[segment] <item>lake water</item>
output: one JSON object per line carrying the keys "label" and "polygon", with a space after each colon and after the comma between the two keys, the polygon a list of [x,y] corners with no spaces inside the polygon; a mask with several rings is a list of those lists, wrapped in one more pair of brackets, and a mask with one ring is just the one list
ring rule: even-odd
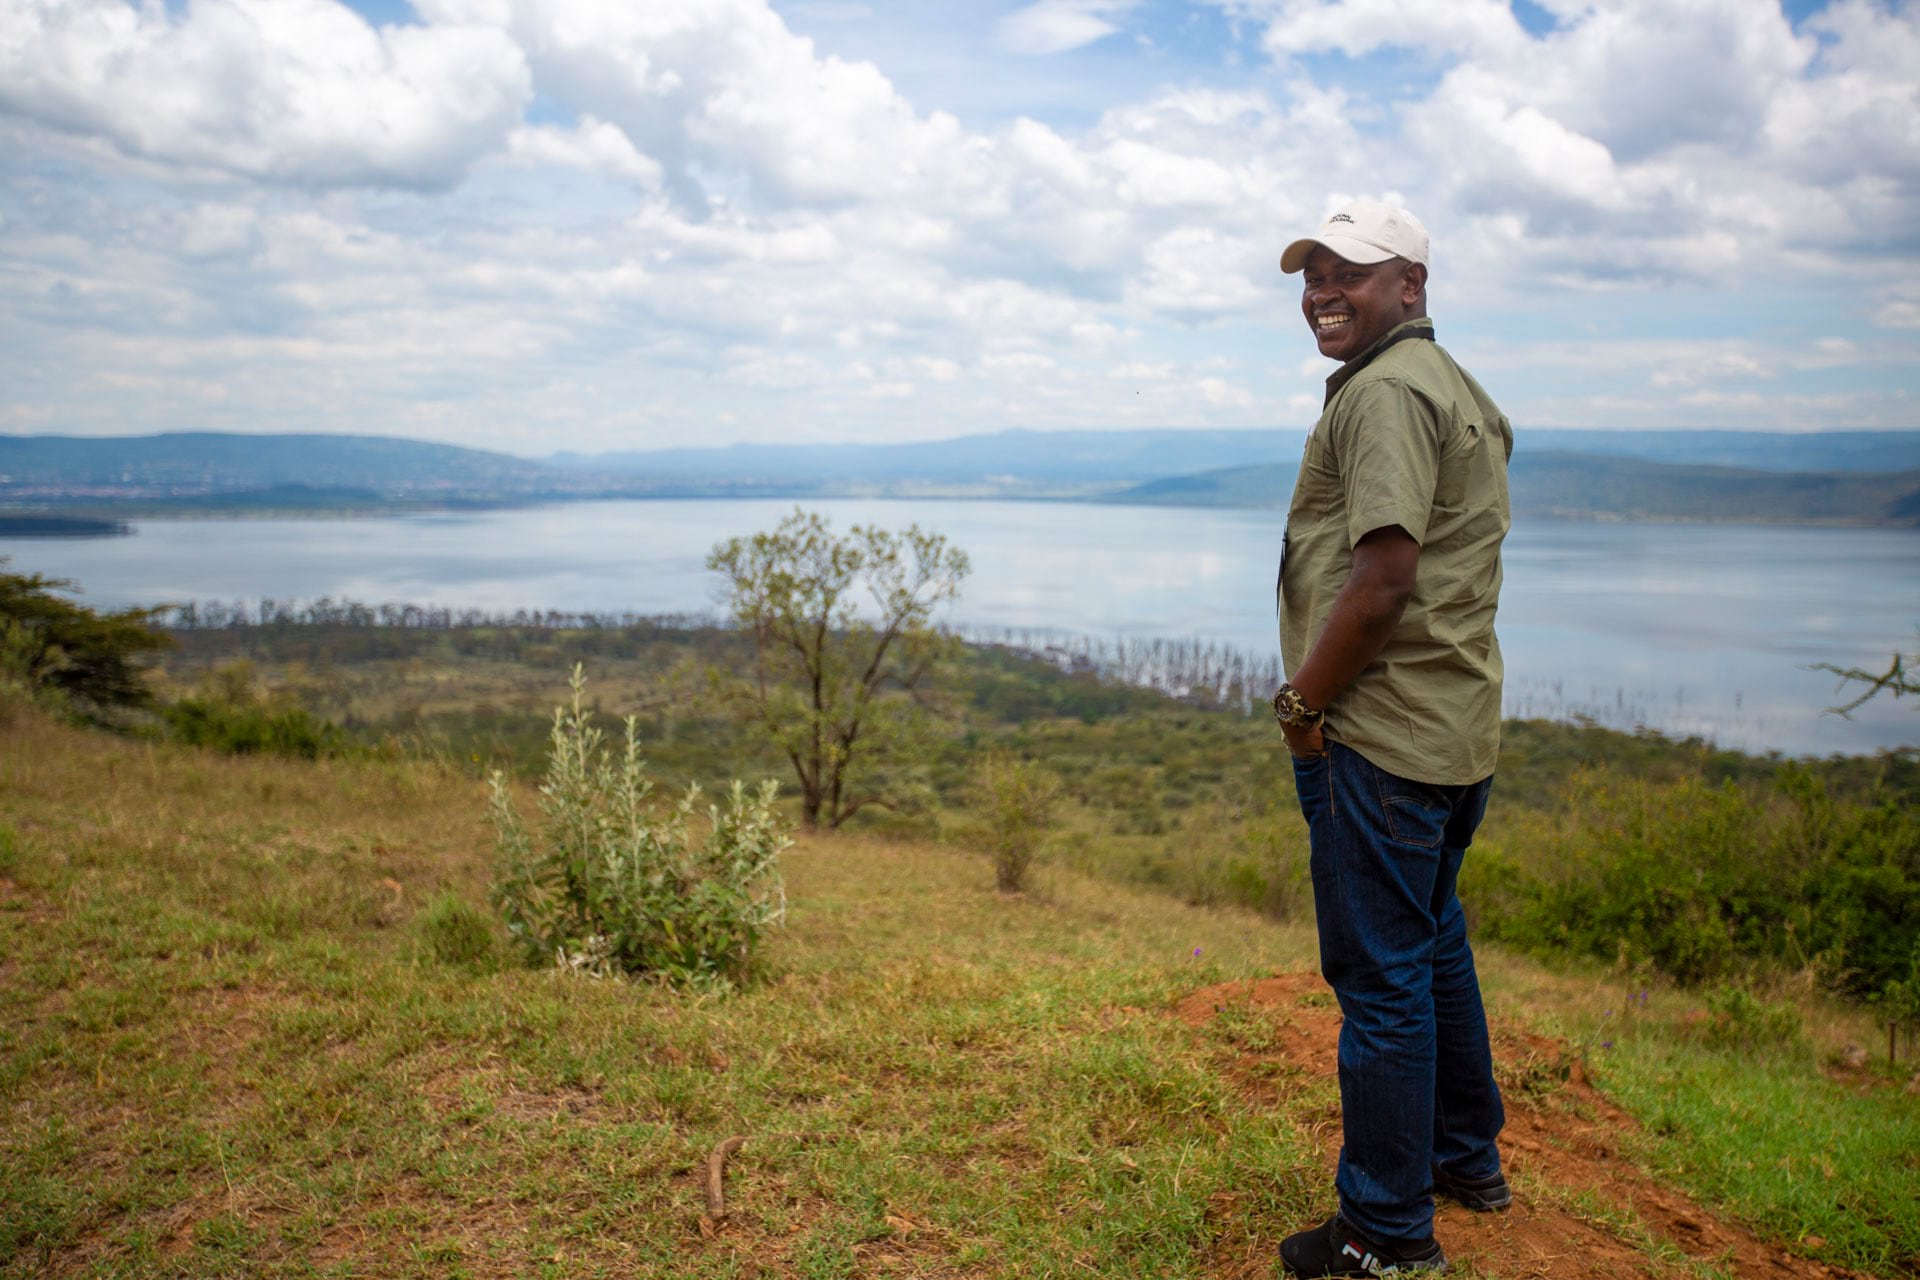
{"label": "lake water", "polygon": [[[1833,676],[1807,669],[1819,661],[1883,670],[1894,650],[1913,651],[1920,622],[1920,534],[1913,531],[1713,525],[1601,524],[1537,521],[1518,524],[1508,538],[1499,632],[1508,667],[1507,712],[1525,716],[1587,715],[1604,724],[1707,737],[1728,748],[1800,755],[1859,753],[1920,742],[1920,708],[1882,696],[1846,720],[1823,711],[1843,696]],[[705,500],[581,503],[480,513],[346,519],[138,521],[134,537],[93,540],[0,539],[14,569],[74,579],[94,606],[221,600],[344,598],[481,608],[654,613],[715,612],[714,579],[702,562],[716,540],[771,527],[794,507],[788,500]],[[1282,513],[1046,503],[837,500],[810,503],[842,529],[855,522],[933,528],[970,554],[974,570],[945,621],[970,628],[1032,628],[1115,637],[1205,638],[1267,655],[1276,648],[1272,587],[1283,525]]]}

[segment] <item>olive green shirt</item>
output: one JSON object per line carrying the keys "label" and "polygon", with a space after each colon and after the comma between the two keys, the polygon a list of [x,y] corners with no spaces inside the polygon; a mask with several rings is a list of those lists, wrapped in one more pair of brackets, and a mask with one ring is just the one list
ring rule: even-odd
{"label": "olive green shirt", "polygon": [[1422,318],[1399,326],[1328,378],[1328,403],[1309,437],[1289,511],[1278,590],[1282,656],[1288,673],[1303,664],[1352,568],[1352,548],[1371,530],[1398,525],[1420,543],[1415,588],[1385,648],[1325,711],[1324,732],[1387,771],[1428,784],[1467,784],[1492,774],[1499,744],[1503,665],[1493,626],[1502,576],[1500,546],[1510,524],[1506,469],[1514,440],[1509,422],[1474,379],[1431,339],[1431,321]]}

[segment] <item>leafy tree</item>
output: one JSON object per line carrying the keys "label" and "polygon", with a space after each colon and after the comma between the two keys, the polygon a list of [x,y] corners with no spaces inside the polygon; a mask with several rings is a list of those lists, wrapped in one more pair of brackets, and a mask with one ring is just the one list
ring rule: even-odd
{"label": "leafy tree", "polygon": [[38,575],[0,572],[0,679],[10,679],[37,696],[51,695],[82,714],[98,719],[114,709],[147,706],[153,698],[138,660],[140,655],[164,649],[172,642],[151,624],[160,609],[132,609],[102,614],[55,593],[76,590],[71,582]]}
{"label": "leafy tree", "polygon": [[954,643],[931,624],[935,606],[956,596],[970,562],[941,536],[911,526],[899,533],[858,525],[838,537],[821,515],[797,510],[773,530],[716,544],[706,566],[725,576],[725,601],[731,616],[752,643],[751,671],[742,676],[713,675],[739,719],[765,732],[796,770],[805,824],[836,828],[865,806],[896,807],[898,799],[886,769],[913,756],[927,725],[924,691],[931,670]]}

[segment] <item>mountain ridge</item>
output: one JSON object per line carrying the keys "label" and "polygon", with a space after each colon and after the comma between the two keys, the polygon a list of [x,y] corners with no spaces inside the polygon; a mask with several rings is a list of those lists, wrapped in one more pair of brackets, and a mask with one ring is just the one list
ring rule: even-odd
{"label": "mountain ridge", "polygon": [[[1061,499],[1168,505],[1284,507],[1304,432],[1162,430],[1053,433],[1023,430],[894,445],[731,445],[541,459],[391,436],[188,432],[132,437],[0,436],[0,509],[200,514],[302,511],[336,513],[605,498],[878,497]],[[1522,429],[1512,474],[1516,513],[1584,518],[1706,519],[1920,525],[1920,433],[1580,432],[1563,429]]]}
{"label": "mountain ridge", "polygon": [[[1749,468],[1662,463],[1565,451],[1516,452],[1509,467],[1511,505],[1515,517],[1684,521],[1779,522],[1920,527],[1920,469],[1897,471],[1775,472]],[[1106,496],[1103,501],[1116,504],[1285,510],[1292,491],[1297,464],[1231,468],[1157,480]]]}

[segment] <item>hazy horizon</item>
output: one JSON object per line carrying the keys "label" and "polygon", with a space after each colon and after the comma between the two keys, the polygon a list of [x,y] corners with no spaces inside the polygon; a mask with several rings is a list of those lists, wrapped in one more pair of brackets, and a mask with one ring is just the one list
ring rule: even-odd
{"label": "hazy horizon", "polygon": [[[591,451],[568,449],[526,452],[458,442],[362,430],[333,432],[257,432],[232,429],[189,428],[90,435],[64,431],[0,431],[4,438],[98,440],[151,438],[157,436],[298,436],[391,439],[483,449],[534,462],[569,454],[591,457],[609,453],[636,453],[784,447],[865,447],[903,445],[932,445],[1007,435],[1144,434],[1155,432],[1216,432],[1301,434],[1308,428],[1297,426],[1218,427],[1144,424],[1131,426],[1068,428],[1001,427],[914,440],[874,441],[851,439],[790,440],[748,439],[713,445],[680,443],[647,445]],[[1729,425],[1716,428],[1648,426],[1632,427],[1585,426],[1517,428],[1521,430],[1569,433],[1659,435],[1712,434],[1755,434],[1773,436],[1920,435],[1920,426],[1775,428]]]}

